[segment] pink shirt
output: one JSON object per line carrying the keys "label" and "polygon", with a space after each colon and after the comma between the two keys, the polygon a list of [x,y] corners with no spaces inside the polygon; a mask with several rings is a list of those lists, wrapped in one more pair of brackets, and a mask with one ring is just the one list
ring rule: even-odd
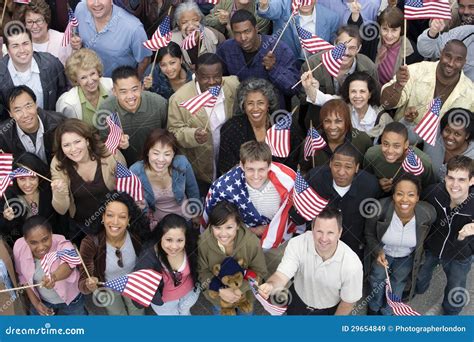
{"label": "pink shirt", "polygon": [[[33,276],[35,272],[35,267],[34,258],[30,249],[24,238],[20,238],[15,242],[13,250],[15,266],[19,281],[22,284],[33,284]],[[67,279],[61,281],[57,281],[54,288],[60,298],[67,304],[71,302],[78,296],[79,292],[78,286],[79,274],[74,265],[68,265],[74,270]],[[49,252],[74,248],[70,241],[66,240],[64,236],[55,234],[52,234],[52,245]],[[52,266],[52,271],[54,272],[62,262],[61,260],[56,260]],[[31,288],[39,298],[40,297],[35,288]]]}
{"label": "pink shirt", "polygon": [[173,279],[169,273],[164,270],[163,273],[164,286],[162,294],[162,299],[164,303],[180,299],[193,289],[194,286],[193,281],[191,274],[188,260],[186,260],[186,264],[183,270],[178,270],[182,272],[182,280],[181,284],[175,287]]}

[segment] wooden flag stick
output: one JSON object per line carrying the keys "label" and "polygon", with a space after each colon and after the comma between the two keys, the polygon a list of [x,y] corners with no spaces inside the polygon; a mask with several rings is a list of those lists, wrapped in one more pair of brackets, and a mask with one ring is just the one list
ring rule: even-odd
{"label": "wooden flag stick", "polygon": [[[211,110],[210,114],[208,116],[205,127],[204,128],[205,132],[206,131],[209,124],[210,119],[213,113],[215,106],[216,105],[214,105]],[[206,113],[207,115],[207,110]],[[205,111],[205,108],[204,109]]]}
{"label": "wooden flag stick", "polygon": [[11,208],[8,201],[6,196],[4,192],[3,195],[3,196],[8,208]]}
{"label": "wooden flag stick", "polygon": [[75,250],[79,257],[82,265],[85,271],[88,278],[90,279],[91,277],[86,266],[78,249],[76,245],[74,245]]}
{"label": "wooden flag stick", "polygon": [[[312,157],[312,167],[315,168],[315,159],[314,152],[313,150]],[[312,121],[313,120],[310,120],[310,130],[311,132],[313,128]],[[312,135],[311,138],[312,140]]]}
{"label": "wooden flag stick", "polygon": [[286,23],[276,42],[274,46],[271,51],[271,53],[273,53],[282,37],[289,24],[294,16],[294,13],[292,13],[290,17]]}
{"label": "wooden flag stick", "polygon": [[395,179],[398,174],[402,168],[402,166],[400,166],[395,174],[392,178],[392,180]]}
{"label": "wooden flag stick", "polygon": [[406,57],[407,39],[407,21],[408,20],[404,19],[404,31],[403,48],[403,65],[406,65]]}
{"label": "wooden flag stick", "polygon": [[[318,65],[309,71],[313,72],[319,68],[322,64],[322,62],[318,64]],[[295,84],[293,85],[291,89],[293,89],[302,82],[301,80],[299,81]],[[308,66],[309,68],[309,63]]]}
{"label": "wooden flag stick", "polygon": [[20,290],[29,288],[38,287],[42,285],[43,284],[40,283],[32,285],[27,285],[19,287],[8,289],[0,290],[0,294],[1,293],[7,292]]}
{"label": "wooden flag stick", "polygon": [[158,53],[158,49],[155,53],[154,59],[152,65],[150,73],[150,75],[153,79],[153,73],[156,63]]}
{"label": "wooden flag stick", "polygon": [[28,167],[22,164],[18,163],[17,164],[17,165],[26,169],[29,171],[33,172],[33,173],[39,177],[44,179],[45,180],[49,182],[52,182],[52,180],[34,171]]}

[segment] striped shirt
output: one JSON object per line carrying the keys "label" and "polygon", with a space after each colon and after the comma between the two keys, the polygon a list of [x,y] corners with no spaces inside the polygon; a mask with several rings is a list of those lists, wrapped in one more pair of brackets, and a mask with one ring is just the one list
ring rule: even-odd
{"label": "striped shirt", "polygon": [[281,200],[278,192],[273,184],[268,180],[266,184],[262,188],[258,189],[253,188],[247,184],[248,191],[250,200],[255,207],[259,214],[264,216],[272,220],[279,208]]}

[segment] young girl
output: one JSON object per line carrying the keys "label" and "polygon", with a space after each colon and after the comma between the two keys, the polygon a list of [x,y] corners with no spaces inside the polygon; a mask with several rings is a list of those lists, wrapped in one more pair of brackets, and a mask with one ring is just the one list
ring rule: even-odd
{"label": "young girl", "polygon": [[[199,280],[203,288],[207,288],[211,281],[214,275],[212,270],[215,264],[220,264],[226,257],[231,256],[237,260],[243,258],[247,267],[256,273],[258,279],[264,278],[267,272],[264,254],[257,236],[244,226],[243,222],[235,205],[225,201],[222,201],[217,204],[209,215],[209,223],[208,228],[200,237],[198,245],[198,272]],[[243,293],[249,301],[253,302],[253,297],[247,280],[244,280],[242,285],[239,290],[235,291],[229,288],[221,288],[219,291],[219,298],[213,299],[209,296],[208,291],[204,292],[206,298],[213,304],[216,314],[219,310],[220,298],[231,303],[237,302]]]}
{"label": "young girl", "polygon": [[197,263],[196,236],[197,230],[192,229],[183,217],[175,214],[167,214],[160,222],[154,231],[155,237],[153,245],[143,250],[135,269],[153,269],[159,272],[163,275],[159,290],[153,300],[151,306],[157,315],[190,315],[190,309],[196,302],[199,296],[199,290],[195,285],[197,281]]}
{"label": "young girl", "polygon": [[46,219],[40,216],[32,216],[26,220],[23,226],[23,237],[17,240],[13,248],[15,265],[20,284],[37,284],[42,283],[42,287],[27,288],[26,292],[32,305],[30,313],[34,315],[87,315],[84,306],[84,299],[78,288],[79,273],[74,265],[70,265],[58,259],[53,262],[50,275],[46,275],[41,266],[41,260],[47,253],[74,248],[72,244],[61,235],[52,234],[52,229]]}

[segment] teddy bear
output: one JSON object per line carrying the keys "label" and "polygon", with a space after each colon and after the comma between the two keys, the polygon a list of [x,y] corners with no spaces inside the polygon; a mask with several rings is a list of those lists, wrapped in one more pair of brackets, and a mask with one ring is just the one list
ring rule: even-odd
{"label": "teddy bear", "polygon": [[[245,271],[243,267],[245,263],[244,259],[240,259],[237,261],[231,257],[226,257],[221,263],[214,265],[213,270],[214,276],[210,283],[208,292],[210,297],[213,299],[219,298],[219,289],[224,288],[239,289],[243,283]],[[252,302],[247,299],[247,298],[244,292],[236,303],[230,303],[220,298],[221,315],[236,315],[235,309],[238,308],[244,313],[248,313],[252,312],[253,308]]]}

